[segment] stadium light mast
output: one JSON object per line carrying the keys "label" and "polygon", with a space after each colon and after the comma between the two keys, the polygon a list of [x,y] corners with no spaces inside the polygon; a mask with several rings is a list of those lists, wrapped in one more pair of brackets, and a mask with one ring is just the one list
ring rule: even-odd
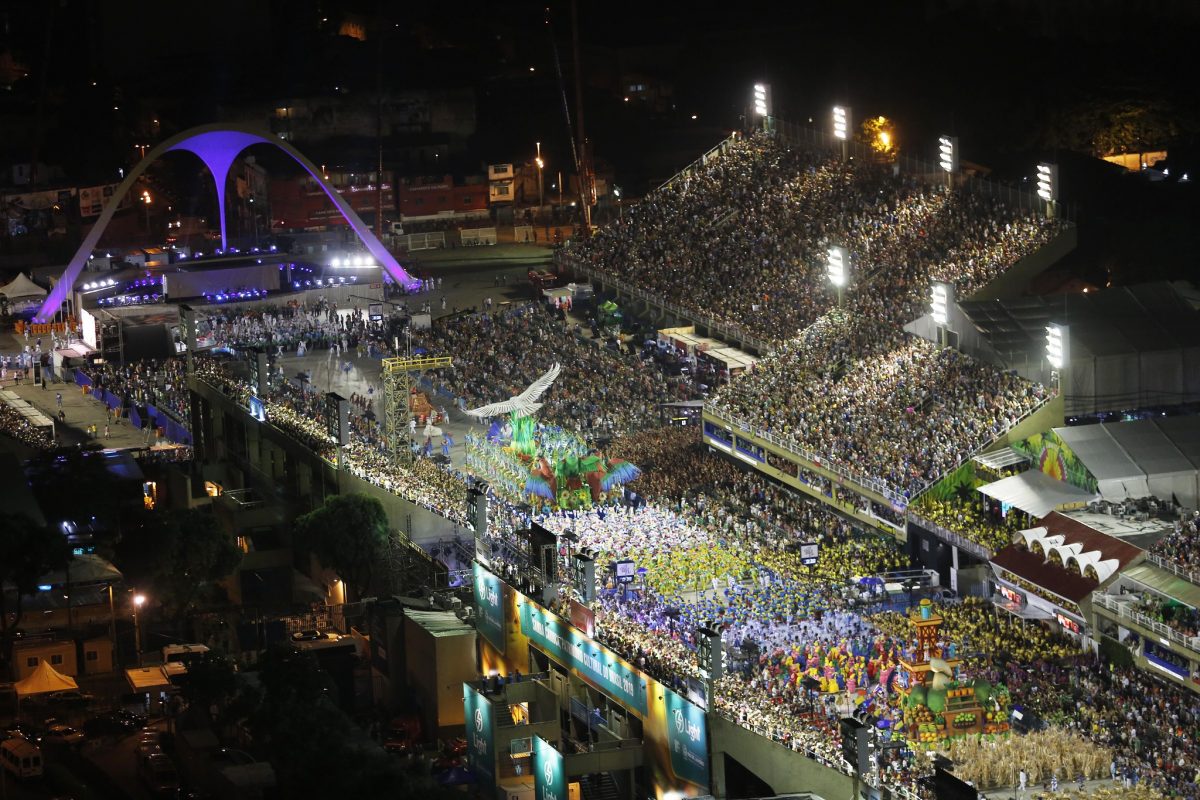
{"label": "stadium light mast", "polygon": [[770,133],[771,125],[773,107],[771,95],[771,88],[769,84],[759,82],[753,85],[753,117],[762,119],[762,131]]}
{"label": "stadium light mast", "polygon": [[1069,326],[1051,322],[1046,325],[1046,359],[1051,368],[1051,380],[1056,386],[1060,394],[1065,394],[1064,373],[1069,375],[1070,355]]}
{"label": "stadium light mast", "polygon": [[842,144],[842,160],[848,160],[849,142],[852,120],[851,108],[839,105],[833,107],[832,112],[833,134],[834,138],[840,140]]}
{"label": "stadium light mast", "polygon": [[833,246],[828,249],[827,273],[830,281],[837,289],[839,308],[843,303],[843,289],[847,283],[849,268],[849,254],[845,247]]}
{"label": "stadium light mast", "polygon": [[1044,162],[1037,165],[1037,194],[1046,204],[1046,218],[1054,218],[1056,214],[1059,191],[1058,165]]}
{"label": "stadium light mast", "polygon": [[947,185],[953,187],[953,177],[959,168],[959,143],[957,137],[943,135],[939,137],[939,166],[947,175]]}
{"label": "stadium light mast", "polygon": [[952,284],[938,281],[931,285],[931,317],[935,325],[936,342],[941,349],[948,346],[948,333],[949,309],[954,300],[954,288]]}

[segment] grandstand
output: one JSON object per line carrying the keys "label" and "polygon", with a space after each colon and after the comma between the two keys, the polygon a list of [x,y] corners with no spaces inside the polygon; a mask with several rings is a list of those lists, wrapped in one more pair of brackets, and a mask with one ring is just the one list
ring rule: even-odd
{"label": "grandstand", "polygon": [[[697,324],[711,333],[771,355],[752,372],[717,392],[705,407],[705,438],[710,444],[789,484],[897,531],[907,504],[946,472],[1045,408],[1037,424],[1061,422],[1061,405],[1049,406],[1055,390],[905,333],[904,326],[923,315],[933,281],[951,283],[956,297],[971,297],[1052,242],[1056,253],[1075,235],[1070,224],[980,190],[980,183],[961,181],[951,186],[917,163],[904,170],[866,158],[843,159],[816,136],[803,137],[793,134],[737,136],[661,188],[618,224],[565,251],[561,264],[605,285],[622,284],[650,309]],[[847,250],[851,273],[843,305],[825,277],[827,254],[834,245]]]}

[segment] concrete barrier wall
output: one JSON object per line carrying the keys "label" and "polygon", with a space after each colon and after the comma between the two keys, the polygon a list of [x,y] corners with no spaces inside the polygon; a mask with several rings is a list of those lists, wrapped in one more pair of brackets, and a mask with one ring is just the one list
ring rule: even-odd
{"label": "concrete barrier wall", "polygon": [[712,758],[712,794],[718,798],[729,797],[726,782],[724,756],[728,755],[770,786],[775,794],[811,793],[827,800],[850,800],[856,796],[855,779],[809,758],[804,752],[797,751],[747,730],[717,714],[709,713],[708,718]]}

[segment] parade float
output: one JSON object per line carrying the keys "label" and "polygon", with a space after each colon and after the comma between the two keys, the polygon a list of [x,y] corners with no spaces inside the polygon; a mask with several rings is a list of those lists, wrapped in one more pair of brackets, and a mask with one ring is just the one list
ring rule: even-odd
{"label": "parade float", "polygon": [[1008,718],[1010,699],[1006,688],[981,679],[962,678],[962,660],[940,644],[940,629],[943,621],[927,597],[910,614],[909,621],[917,633],[913,654],[899,658],[894,686],[903,715],[902,733],[913,748],[932,750],[947,740],[971,734],[1006,734],[1009,730]]}
{"label": "parade float", "polygon": [[470,410],[466,413],[482,420],[492,420],[485,436],[469,433],[466,437],[466,468],[471,474],[487,481],[494,491],[511,502],[530,504],[536,511],[585,510],[619,497],[623,485],[640,475],[640,471],[629,462],[607,458],[601,450],[590,445],[579,435],[556,426],[539,423],[533,416],[543,405],[536,400],[548,389],[560,372],[558,364],[523,392],[505,401]]}

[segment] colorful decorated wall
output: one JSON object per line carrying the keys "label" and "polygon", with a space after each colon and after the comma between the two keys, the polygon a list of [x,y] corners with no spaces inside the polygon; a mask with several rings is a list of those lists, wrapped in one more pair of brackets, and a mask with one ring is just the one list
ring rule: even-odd
{"label": "colorful decorated wall", "polygon": [[1091,493],[1098,492],[1097,481],[1070,447],[1057,435],[1053,428],[1012,444],[1013,449],[1030,458],[1034,467],[1056,480],[1063,481]]}

